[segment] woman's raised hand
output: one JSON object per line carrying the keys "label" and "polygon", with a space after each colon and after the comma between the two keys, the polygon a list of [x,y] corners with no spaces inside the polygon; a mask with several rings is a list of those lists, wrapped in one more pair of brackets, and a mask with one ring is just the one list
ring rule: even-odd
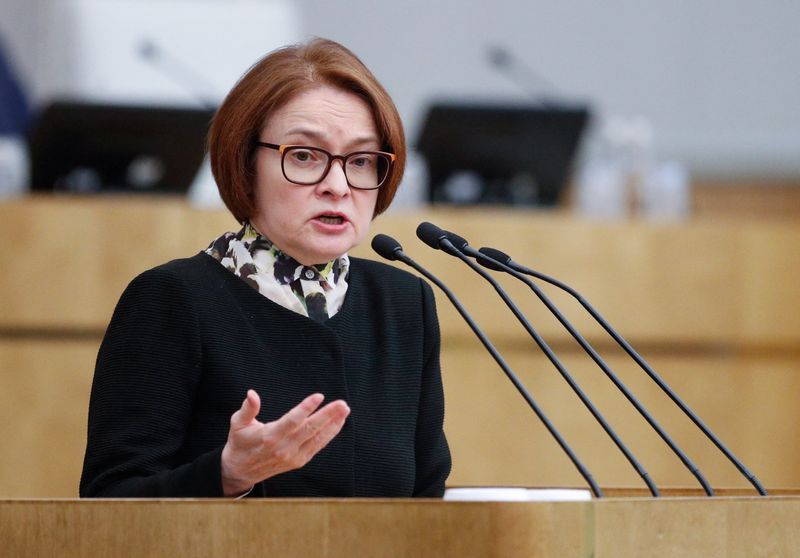
{"label": "woman's raised hand", "polygon": [[304,466],[340,432],[350,411],[346,403],[339,399],[319,408],[324,398],[323,394],[313,394],[275,421],[264,424],[256,420],[260,407],[260,398],[254,390],[249,390],[241,408],[232,415],[228,438],[222,452],[221,467],[223,492],[227,496],[235,496],[247,492],[256,483],[278,474]]}

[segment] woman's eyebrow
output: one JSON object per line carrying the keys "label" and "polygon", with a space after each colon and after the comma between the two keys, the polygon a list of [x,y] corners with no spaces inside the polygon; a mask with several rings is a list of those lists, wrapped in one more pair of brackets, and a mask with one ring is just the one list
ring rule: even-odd
{"label": "woman's eyebrow", "polygon": [[[318,130],[304,127],[290,128],[286,133],[287,136],[302,136],[310,140],[324,143],[328,139],[328,135]],[[363,136],[358,136],[348,141],[347,144],[348,148],[356,146],[362,146],[366,144],[380,145],[378,137],[373,134],[368,134]]]}

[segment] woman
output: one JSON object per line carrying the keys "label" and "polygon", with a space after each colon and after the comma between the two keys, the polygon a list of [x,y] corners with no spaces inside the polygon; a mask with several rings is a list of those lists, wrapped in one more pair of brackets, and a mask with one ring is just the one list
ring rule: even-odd
{"label": "woman", "polygon": [[82,496],[126,497],[301,496],[441,496],[450,467],[450,453],[442,430],[443,398],[439,367],[439,336],[433,296],[427,284],[405,272],[380,263],[348,257],[347,252],[366,238],[371,220],[389,206],[401,178],[405,159],[404,135],[397,110],[381,85],[352,53],[337,43],[319,39],[273,52],[251,68],[230,93],[215,116],[208,139],[212,168],[224,202],[244,228],[217,238],[205,252],[151,269],[133,280],[120,299],[98,355],[89,411],[88,441],[80,492]]}

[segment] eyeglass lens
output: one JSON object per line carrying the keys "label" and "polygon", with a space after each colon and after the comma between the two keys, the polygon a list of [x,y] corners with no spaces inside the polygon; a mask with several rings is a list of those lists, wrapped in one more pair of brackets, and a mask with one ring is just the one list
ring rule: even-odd
{"label": "eyeglass lens", "polygon": [[[331,165],[331,157],[326,151],[308,147],[291,147],[284,150],[282,163],[284,175],[289,181],[300,184],[316,184],[323,180]],[[345,158],[343,166],[346,179],[353,188],[372,189],[379,187],[387,177],[391,159],[386,155],[374,152],[356,152],[350,154]]]}

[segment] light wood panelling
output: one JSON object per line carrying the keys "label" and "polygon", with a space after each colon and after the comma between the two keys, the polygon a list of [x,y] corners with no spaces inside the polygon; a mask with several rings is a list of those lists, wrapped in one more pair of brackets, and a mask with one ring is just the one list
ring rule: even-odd
{"label": "light wood panelling", "polygon": [[[800,436],[800,425],[795,418],[795,401],[800,389],[800,361],[796,358],[740,358],[735,355],[699,354],[661,354],[647,357],[648,362],[763,483],[770,487],[800,487],[800,454],[794,449]],[[509,381],[478,344],[446,347],[443,356],[447,402],[446,428],[455,460],[450,481],[453,485],[498,484],[549,486],[585,486],[584,481]],[[530,349],[502,348],[501,352],[601,486],[644,486],[627,461],[554,368],[532,345]],[[699,486],[696,480],[594,363],[583,355],[560,351],[565,366],[660,487]],[[738,472],[635,364],[620,355],[606,355],[610,366],[704,474],[712,487],[752,487]]]}
{"label": "light wood panelling", "polygon": [[692,210],[694,215],[702,218],[717,217],[743,219],[800,220],[800,177],[767,180],[761,179],[731,179],[727,180],[703,178],[694,179],[692,186]]}
{"label": "light wood panelling", "polygon": [[[490,333],[501,336],[520,335],[495,318],[498,307],[484,282],[457,261],[422,245],[414,236],[415,225],[425,219],[459,232],[474,244],[501,247],[517,260],[574,285],[628,337],[641,342],[684,343],[790,344],[800,348],[800,299],[791,279],[800,276],[800,224],[701,221],[657,225],[639,222],[597,223],[557,214],[492,210],[443,211],[387,215],[376,219],[372,232],[388,232],[403,243],[408,254],[430,268],[461,295]],[[102,332],[123,288],[132,278],[146,268],[168,260],[196,253],[222,231],[236,227],[225,211],[199,212],[176,200],[35,198],[0,204],[0,224],[15,247],[15,256],[6,260],[1,270],[0,329],[88,329]],[[539,306],[523,287],[513,284],[510,291],[519,295],[524,311],[541,317],[543,333],[564,337],[558,326],[536,311]],[[443,328],[453,335],[469,335],[468,330],[439,294]],[[355,249],[354,255],[378,258],[366,245]],[[588,326],[591,322],[578,311],[574,318],[576,325]]]}
{"label": "light wood panelling", "polygon": [[[212,240],[209,230],[222,231],[230,229],[232,218],[222,212],[192,212],[175,200],[124,198],[63,198],[36,197],[0,203],[0,222],[5,238],[9,239],[15,254],[0,270],[3,288],[0,292],[0,328],[104,329],[122,290],[132,278],[146,269],[174,258],[190,255],[205,247],[203,243]],[[206,228],[197,227],[199,222]]]}
{"label": "light wood panelling", "polygon": [[[76,497],[86,437],[86,412],[98,340],[72,341],[0,341],[0,425],[5,456],[0,462],[0,497]],[[446,429],[454,460],[450,485],[584,486],[583,481],[506,378],[478,344],[445,340],[442,357],[447,406]],[[800,392],[800,361],[789,358],[739,358],[734,355],[658,355],[647,360],[768,487],[800,487],[800,455],[793,449],[800,436],[800,424],[796,419],[796,394]],[[600,483],[611,486],[643,486],[631,468],[552,367],[533,347],[501,347],[502,351],[537,400]],[[696,486],[696,482],[594,364],[571,350],[562,355],[566,366],[660,486]],[[749,487],[735,470],[637,368],[613,353],[608,360],[613,368],[707,476],[713,487]]]}
{"label": "light wood panelling", "polygon": [[86,442],[87,411],[93,371],[99,340],[74,341],[0,340],[0,430],[2,434],[3,456],[0,460],[0,497],[74,497],[78,495],[78,486]]}
{"label": "light wood panelling", "polygon": [[[603,485],[642,486],[629,467],[485,282],[456,260],[426,247],[413,235],[416,224],[425,219],[458,232],[475,244],[505,248],[516,259],[575,286],[628,338],[768,487],[800,487],[800,459],[794,443],[800,436],[794,400],[800,386],[800,304],[795,283],[800,274],[800,224],[789,222],[698,220],[673,224],[590,222],[562,214],[487,209],[388,214],[375,221],[372,233],[383,232],[399,238],[410,255],[447,281],[528,384],[532,392]],[[0,426],[6,456],[0,462],[0,496],[75,496],[85,444],[86,409],[97,346],[124,285],[144,269],[170,259],[194,254],[221,232],[237,226],[224,211],[197,211],[176,199],[40,197],[0,203],[0,231],[13,247],[13,255],[0,268]],[[582,481],[441,293],[437,293],[443,343],[442,358],[447,401],[446,427],[455,458],[451,484],[583,485]],[[554,348],[660,486],[696,486],[695,481],[595,367],[525,287],[500,278],[537,328]],[[716,486],[747,487],[737,474],[619,351],[573,300],[544,287],[571,320],[597,347]],[[358,256],[377,257],[364,245],[353,252]]]}

